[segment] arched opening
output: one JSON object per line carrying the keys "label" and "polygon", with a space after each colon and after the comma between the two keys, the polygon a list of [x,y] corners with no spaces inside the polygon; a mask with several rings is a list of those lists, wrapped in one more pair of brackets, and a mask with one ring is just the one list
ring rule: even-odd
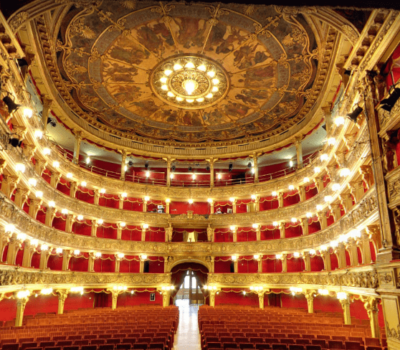
{"label": "arched opening", "polygon": [[174,285],[175,289],[171,296],[174,305],[201,305],[205,304],[205,297],[203,293],[203,287],[207,282],[208,271],[207,267],[198,263],[183,263],[173,267],[171,271],[171,283]]}

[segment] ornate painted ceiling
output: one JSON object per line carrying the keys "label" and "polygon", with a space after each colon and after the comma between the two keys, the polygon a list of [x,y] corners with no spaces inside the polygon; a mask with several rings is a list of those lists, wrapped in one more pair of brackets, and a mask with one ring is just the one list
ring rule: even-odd
{"label": "ornate painted ceiling", "polygon": [[[73,99],[93,125],[105,124],[111,129],[145,137],[151,140],[170,140],[186,142],[225,141],[256,137],[267,137],[285,131],[302,120],[314,104],[320,92],[321,83],[317,89],[314,83],[319,72],[317,39],[309,20],[300,14],[289,15],[282,12],[281,7],[273,6],[168,3],[148,1],[120,1],[117,7],[114,2],[98,2],[95,6],[83,8],[72,7],[63,21],[57,43],[58,65],[66,86]],[[194,98],[182,95],[186,92],[181,87],[183,73],[199,79],[199,95]],[[206,75],[212,70],[219,79],[215,80]],[[180,71],[174,70],[176,64],[182,67]],[[215,89],[213,81],[219,81]],[[170,70],[171,77],[164,75]]]}

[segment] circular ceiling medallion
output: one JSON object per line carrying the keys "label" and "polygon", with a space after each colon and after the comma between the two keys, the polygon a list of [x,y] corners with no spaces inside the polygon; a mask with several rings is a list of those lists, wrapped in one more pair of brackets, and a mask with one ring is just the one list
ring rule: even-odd
{"label": "circular ceiling medallion", "polygon": [[170,58],[160,63],[154,70],[150,78],[150,84],[156,96],[162,100],[179,108],[190,109],[197,109],[211,106],[219,101],[226,95],[229,85],[229,79],[224,69],[211,59],[189,55],[182,55],[176,57]]}

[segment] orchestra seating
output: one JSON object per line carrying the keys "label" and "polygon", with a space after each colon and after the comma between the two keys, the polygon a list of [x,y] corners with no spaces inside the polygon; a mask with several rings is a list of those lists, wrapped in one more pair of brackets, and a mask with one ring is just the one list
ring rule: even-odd
{"label": "orchestra seating", "polygon": [[381,339],[371,338],[370,325],[357,319],[352,320],[352,325],[343,325],[343,315],[327,313],[317,313],[309,314],[305,309],[286,309],[274,307],[267,307],[263,310],[248,307],[228,305],[213,307],[201,306],[198,314],[202,348],[204,350],[230,349],[287,350],[381,350],[388,349],[384,332]]}
{"label": "orchestra seating", "polygon": [[60,315],[50,314],[38,314],[34,317],[25,317],[23,327],[14,327],[7,322],[0,330],[0,338],[1,350],[126,350],[135,349],[144,350],[148,349],[157,350],[168,350],[173,349],[174,337],[179,321],[179,309],[173,305],[166,308],[150,306],[142,306],[138,307],[120,307],[115,310],[102,308],[78,310]]}

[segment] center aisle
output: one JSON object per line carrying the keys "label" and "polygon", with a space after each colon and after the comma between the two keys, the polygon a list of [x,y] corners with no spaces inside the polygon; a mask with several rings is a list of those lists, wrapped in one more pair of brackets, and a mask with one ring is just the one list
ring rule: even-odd
{"label": "center aisle", "polygon": [[179,324],[177,332],[175,338],[175,343],[174,350],[201,350],[200,336],[199,332],[198,321],[198,306],[189,306],[189,300],[177,300],[175,305],[179,307]]}

